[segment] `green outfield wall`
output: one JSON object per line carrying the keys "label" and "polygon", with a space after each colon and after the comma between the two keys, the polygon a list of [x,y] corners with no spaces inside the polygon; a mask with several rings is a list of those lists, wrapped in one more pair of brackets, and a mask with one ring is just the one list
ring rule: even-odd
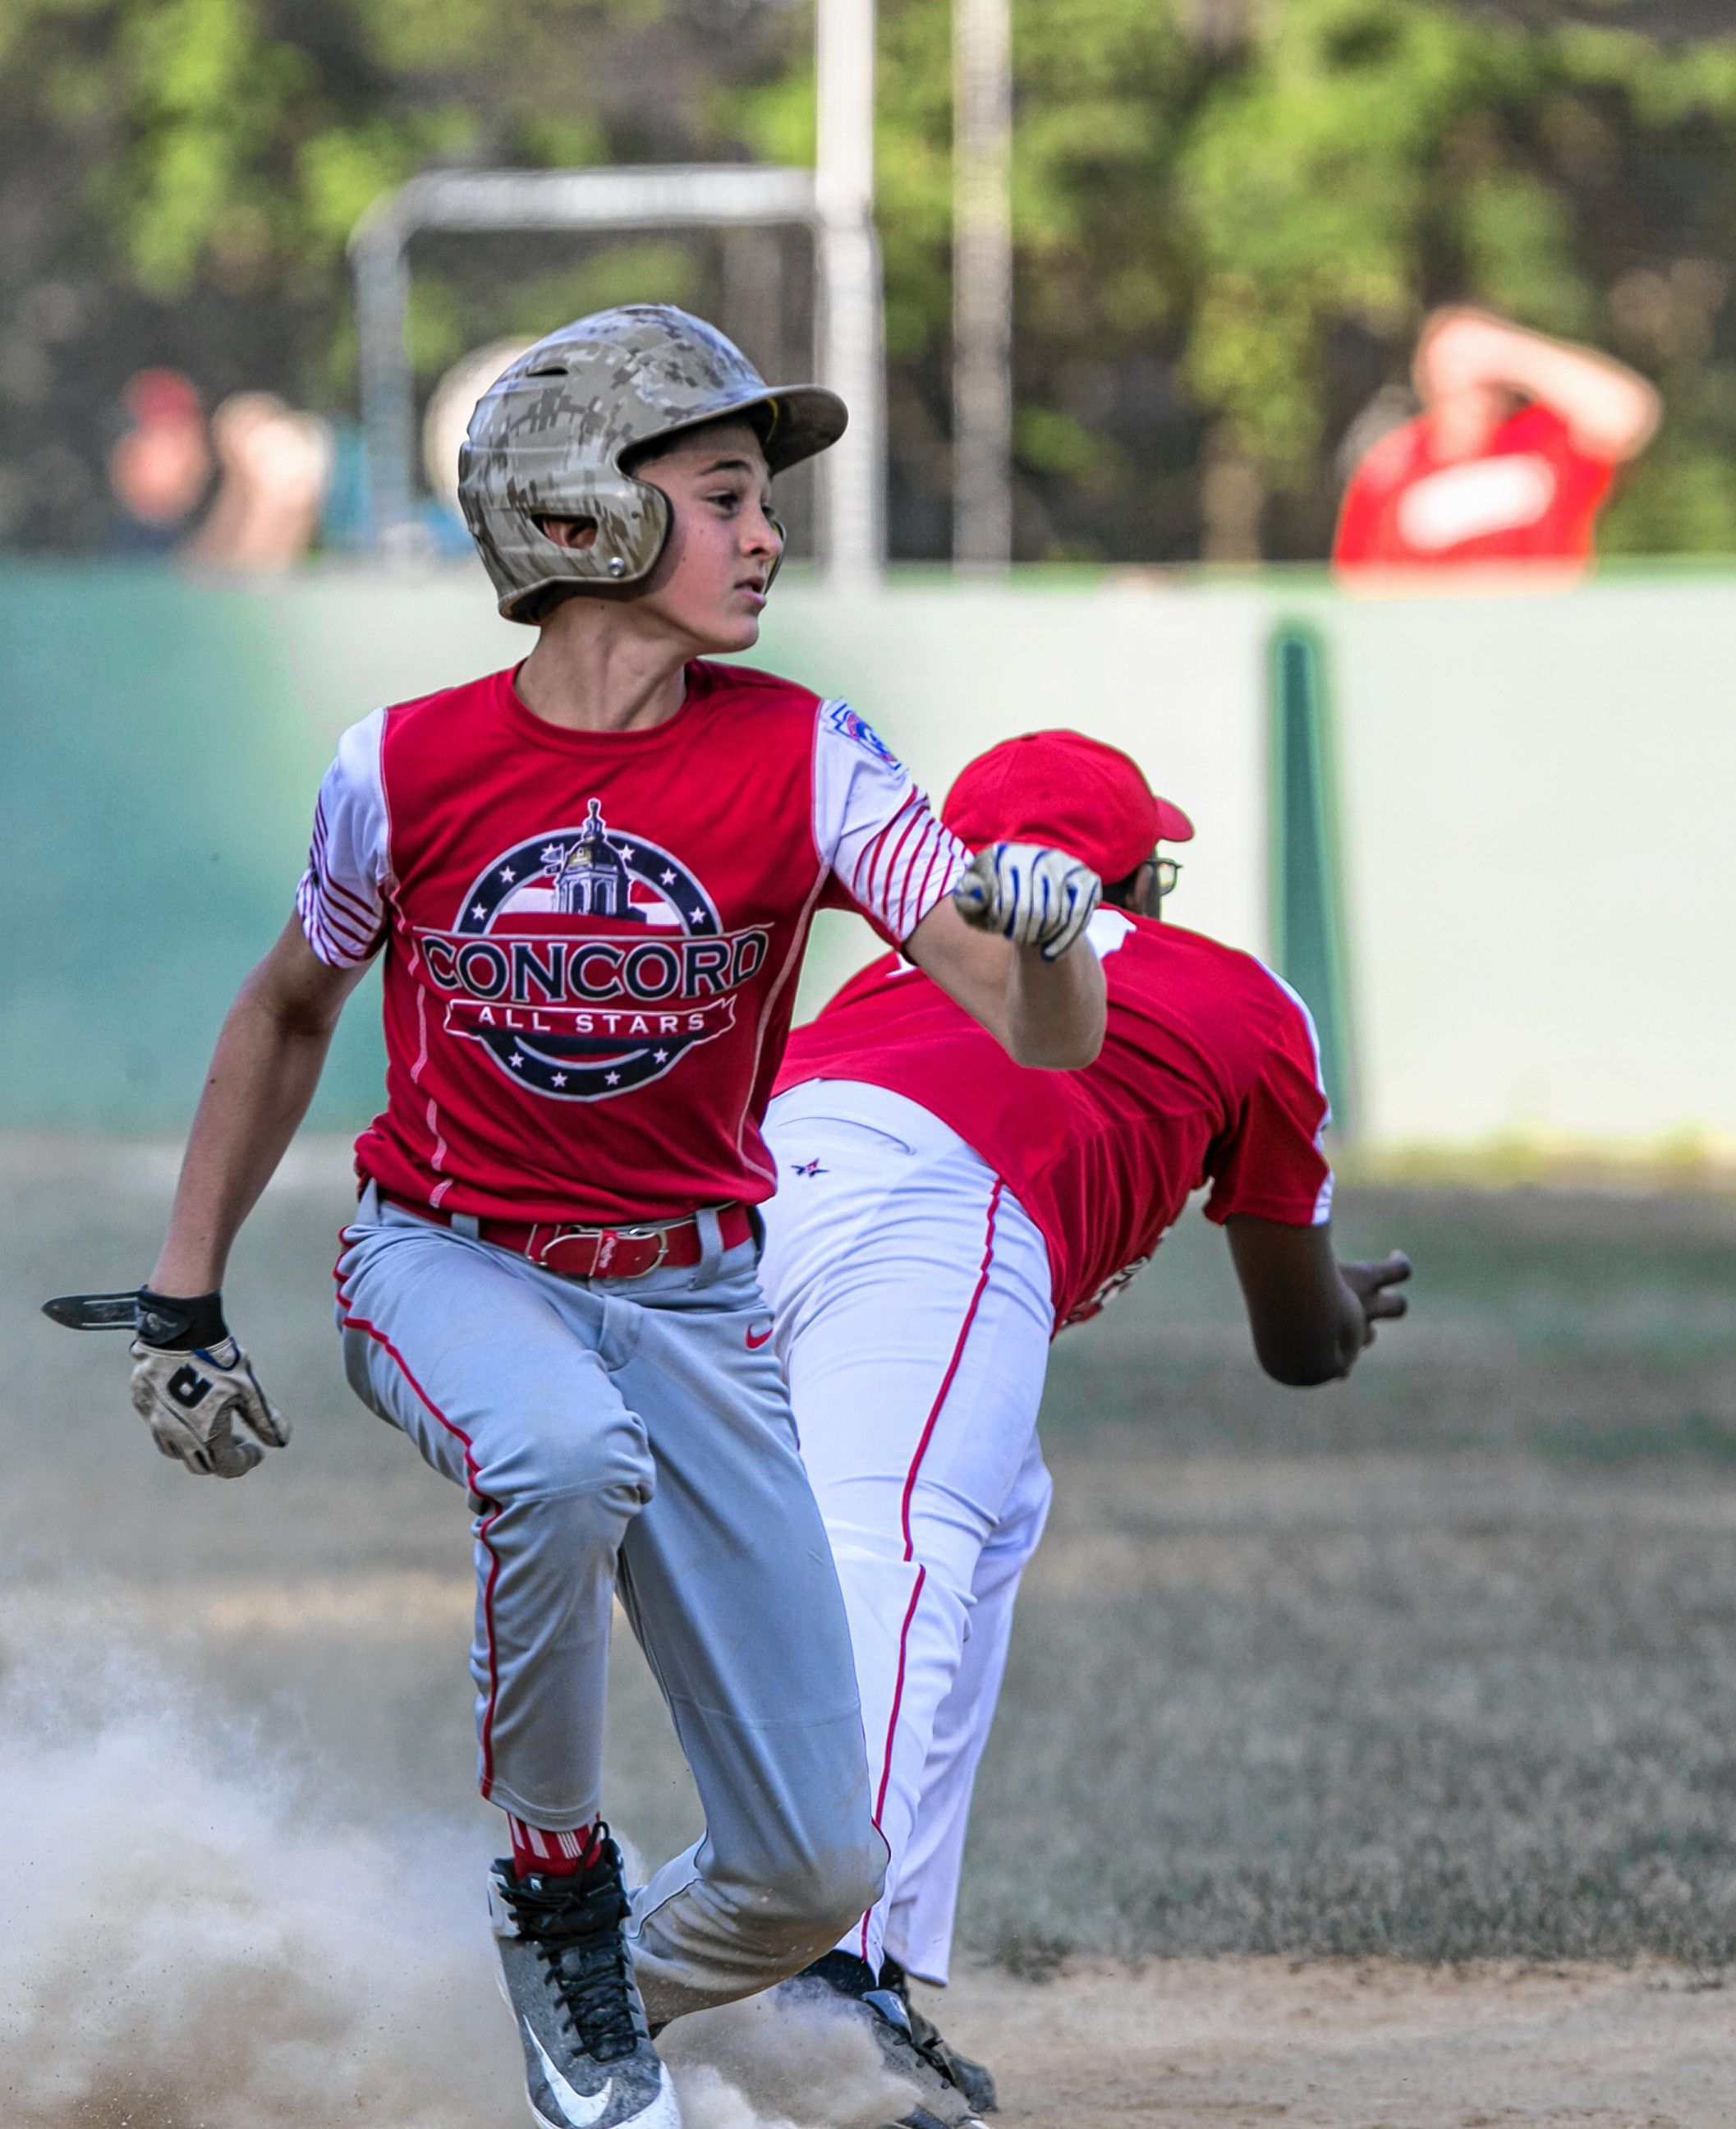
{"label": "green outfield wall", "polygon": [[[1081,726],[1126,745],[1197,822],[1173,914],[1277,960],[1316,1007],[1347,1120],[1370,1147],[1472,1145],[1514,1135],[1630,1147],[1671,1137],[1736,1141],[1736,910],[1724,874],[1736,745],[1730,654],[1736,574],[1601,582],[1574,593],[1374,601],[1344,598],[1310,572],[1207,579],[1025,572],[998,583],[913,573],[870,599],[843,598],[795,575],[779,587],[756,660],[855,703],[938,791],[968,756],[1000,736],[1053,723]],[[0,1122],[45,1130],[174,1131],[185,1121],[224,1004],[288,914],[317,781],[340,730],[374,707],[508,663],[530,639],[495,618],[480,574],[467,564],[420,574],[322,568],[269,582],[202,581],[162,566],[0,568],[0,795],[13,900],[0,980]],[[331,1127],[359,1122],[378,1101],[381,1061],[367,988],[346,1016],[316,1114]],[[863,926],[825,918],[801,997],[810,1007],[871,945]]]}

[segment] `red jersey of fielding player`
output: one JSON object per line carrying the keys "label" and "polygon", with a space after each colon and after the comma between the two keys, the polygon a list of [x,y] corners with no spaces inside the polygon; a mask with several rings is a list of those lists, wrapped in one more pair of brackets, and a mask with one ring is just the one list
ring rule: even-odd
{"label": "red jersey of fielding player", "polygon": [[[829,1528],[849,1609],[879,1826],[891,1853],[885,1895],[831,1955],[839,1971],[944,1982],[972,1779],[992,1719],[1018,1576],[1041,1531],[1049,1492],[1034,1423],[1055,1328],[1090,1317],[1150,1258],[1195,1189],[1207,1188],[1206,1217],[1226,1226],[1260,1361],[1277,1379],[1302,1386],[1348,1374],[1381,1319],[1401,1314],[1405,1260],[1340,1266],[1329,1228],[1332,1178],[1320,1142],[1328,1110],[1311,1022],[1299,998],[1252,956],[1158,920],[1173,866],[1158,850],[1193,832],[1125,754],[1073,731],[1049,731],[1006,742],[968,766],[948,797],[942,819],[964,840],[1035,834],[1087,861],[1110,883],[1087,932],[1107,979],[1108,1029],[1097,1061],[1073,1074],[1034,1074],[1010,1062],[916,968],[889,955],[862,971],[789,1045],[767,1130],[780,1170],[763,1273],[806,1460]],[[992,2097],[980,2070],[949,2056],[980,2112]]]}
{"label": "red jersey of fielding player", "polygon": [[1414,380],[1423,412],[1379,440],[1355,468],[1344,498],[1332,559],[1343,572],[1408,571],[1479,564],[1539,564],[1581,569],[1592,560],[1595,522],[1619,466],[1638,455],[1654,433],[1662,407],[1651,385],[1605,355],[1526,331],[1473,308],[1438,311],[1425,324],[1414,360]]}

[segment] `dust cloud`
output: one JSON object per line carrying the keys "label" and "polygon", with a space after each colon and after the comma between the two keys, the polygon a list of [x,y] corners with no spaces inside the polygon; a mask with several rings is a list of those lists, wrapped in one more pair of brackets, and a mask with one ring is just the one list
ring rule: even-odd
{"label": "dust cloud", "polygon": [[488,1966],[474,1860],[437,1826],[412,1823],[386,1837],[326,1821],[307,1771],[260,1753],[245,1725],[225,1719],[106,1622],[31,1605],[0,1607],[0,1820],[7,1831],[0,1873],[0,2098],[16,2129],[273,2129],[343,2120],[361,2129],[466,2129],[496,2119],[513,2061]]}
{"label": "dust cloud", "polygon": [[[344,1824],[321,1804],[317,1768],[264,1750],[250,1728],[136,1642],[120,1616],[37,1595],[0,1595],[0,2118],[14,2129],[486,2129],[526,2118],[517,2050],[494,1982],[474,1832],[423,1816],[389,1828]],[[667,2049],[690,2129],[843,2129],[887,2119],[887,2080],[866,2038],[840,2022],[759,2003],[689,2020],[671,2030]]]}
{"label": "dust cloud", "polygon": [[911,2092],[885,2070],[870,2036],[850,2017],[762,1998],[715,2012],[695,2015],[670,2027],[659,2044],[677,2084],[685,2129],[874,2129],[906,2112]]}

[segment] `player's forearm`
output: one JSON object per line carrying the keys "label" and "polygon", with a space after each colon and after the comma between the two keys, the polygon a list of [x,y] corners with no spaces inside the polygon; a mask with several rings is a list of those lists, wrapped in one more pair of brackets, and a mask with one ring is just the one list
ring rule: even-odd
{"label": "player's forearm", "polygon": [[1369,1327],[1361,1300],[1341,1275],[1339,1283],[1335,1321],[1331,1329],[1336,1358],[1330,1379],[1341,1380],[1348,1376],[1369,1341]]}
{"label": "player's forearm", "polygon": [[1643,450],[1655,431],[1661,412],[1660,396],[1648,382],[1615,359],[1593,350],[1510,326],[1504,328],[1498,343],[1501,381],[1525,397],[1542,402],[1563,417],[1581,444],[1613,459],[1627,459]]}
{"label": "player's forearm", "polygon": [[1006,983],[1003,1042],[1010,1055],[1021,1065],[1048,1069],[1076,1069],[1092,1063],[1101,1050],[1106,1026],[1106,992],[1101,962],[1087,939],[1083,939],[1051,962],[1034,949],[1016,949],[1011,954]]}
{"label": "player's forearm", "polygon": [[156,1292],[180,1296],[207,1293],[221,1287],[233,1241],[275,1169],[307,1110],[329,1050],[335,1018],[287,1010],[270,998],[259,971],[254,971],[225,1020],[189,1136],[167,1234],[148,1283]]}
{"label": "player's forearm", "polygon": [[[1301,1226],[1248,1214],[1231,1213],[1226,1226],[1232,1257],[1244,1298],[1256,1354],[1265,1373],[1288,1387],[1310,1388],[1348,1376],[1370,1336],[1368,1310],[1352,1279],[1367,1274],[1372,1291],[1408,1275],[1408,1266],[1397,1258],[1380,1267],[1341,1266],[1334,1250],[1329,1226]],[[1394,1314],[1403,1312],[1401,1301],[1381,1305]]]}
{"label": "player's forearm", "polygon": [[1251,1326],[1257,1356],[1264,1372],[1272,1379],[1289,1388],[1314,1388],[1348,1377],[1367,1341],[1366,1323],[1354,1295],[1341,1283],[1339,1293],[1310,1313],[1298,1307],[1289,1321],[1255,1315]]}

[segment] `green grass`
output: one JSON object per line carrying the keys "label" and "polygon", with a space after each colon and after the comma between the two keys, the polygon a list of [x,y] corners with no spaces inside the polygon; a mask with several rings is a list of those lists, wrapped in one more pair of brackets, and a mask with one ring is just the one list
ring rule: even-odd
{"label": "green grass", "polygon": [[[1022,1600],[1002,1714],[980,1784],[961,1926],[966,1943],[1030,1972],[1074,1952],[1615,1958],[1660,1953],[1715,1971],[1736,1960],[1736,1207],[1710,1196],[1351,1190],[1339,1221],[1347,1250],[1412,1253],[1414,1317],[1385,1332],[1350,1384],[1296,1393],[1266,1384],[1253,1368],[1220,1236],[1191,1217],[1125,1298],[1057,1346],[1043,1424],[1058,1504]],[[348,1397],[335,1364],[326,1272],[345,1202],[340,1163],[266,1200],[231,1282],[236,1319],[298,1425],[295,1443],[242,1487],[191,1483],[155,1456],[125,1406],[121,1343],[56,1331],[34,1312],[48,1292],[135,1281],[145,1269],[171,1169],[159,1156],[16,1141],[0,1149],[11,1219],[0,1241],[0,1314],[9,1355],[0,1426],[9,1479],[0,1524],[11,1581],[174,1606],[180,1592],[467,1569],[464,1503]],[[312,1766],[325,1803],[371,1821],[410,1806],[474,1817],[464,1652],[450,1625],[329,1622],[261,1635],[183,1635],[178,1656]],[[643,1666],[624,1652],[614,1686],[609,1808],[648,1852],[690,1836],[694,1805]]]}
{"label": "green grass", "polygon": [[1677,1956],[1717,1968],[1736,1957],[1736,1210],[1713,1198],[1359,1191],[1343,1207],[1346,1250],[1409,1249],[1416,1264],[1412,1319],[1385,1332],[1350,1384],[1296,1394],[1255,1376],[1220,1237],[1187,1226],[1095,1341],[1087,1331],[1057,1348],[1044,1421],[1058,1507],[1024,1598],[1001,1722],[980,1788],[966,1927],[977,1947],[1026,1966],[1073,1950],[1525,1958]]}
{"label": "green grass", "polygon": [[1700,1196],[1648,1197],[1541,1191],[1444,1193],[1365,1189],[1344,1194],[1339,1223],[1344,1254],[1375,1255],[1402,1245],[1415,1262],[1413,1317],[1386,1331],[1348,1385],[1299,1395],[1268,1384],[1253,1371],[1223,1240],[1201,1219],[1185,1221],[1140,1282],[1096,1325],[1063,1338],[1056,1350],[1043,1424],[1051,1443],[1120,1426],[1159,1454],[1516,1453],[1588,1462],[1728,1460],[1736,1418],[1736,1202]]}

